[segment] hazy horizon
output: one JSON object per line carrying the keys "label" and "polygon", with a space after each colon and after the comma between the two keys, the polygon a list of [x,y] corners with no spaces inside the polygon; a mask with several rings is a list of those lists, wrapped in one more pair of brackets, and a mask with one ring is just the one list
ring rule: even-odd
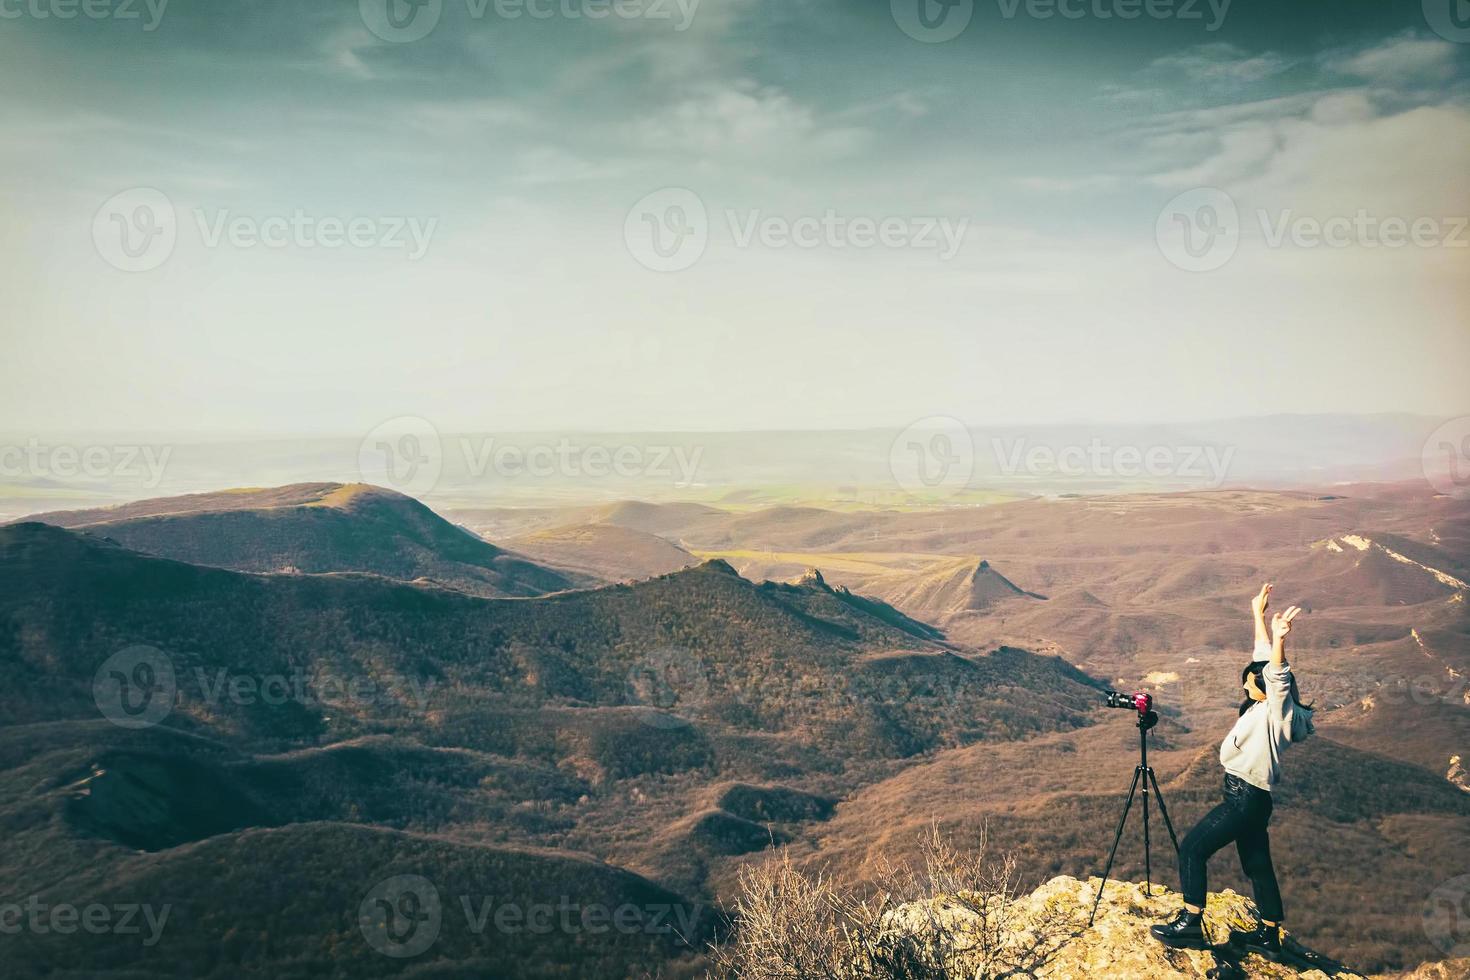
{"label": "hazy horizon", "polygon": [[1146,424],[969,425],[954,417],[932,416],[904,426],[839,430],[717,431],[463,430],[441,428],[420,417],[391,418],[363,432],[326,435],[125,434],[0,438],[0,520],[78,506],[249,487],[323,482],[376,484],[405,493],[441,508],[566,505],[628,499],[756,506],[963,508],[1037,495],[1151,492],[1228,488],[1299,489],[1411,480],[1443,493],[1463,494],[1464,420],[1405,415],[1320,415]]}
{"label": "hazy horizon", "polygon": [[[1050,422],[1019,420],[965,421],[970,429],[982,432],[989,428],[1012,430],[1133,428],[1148,429],[1220,424],[1295,420],[1356,419],[1397,419],[1418,421],[1433,425],[1470,414],[1470,405],[1463,411],[1441,414],[1425,414],[1409,412],[1373,412],[1365,413],[1309,412],[1191,418],[1092,419],[1065,418]],[[164,428],[153,429],[89,428],[36,428],[28,430],[13,426],[0,427],[0,439],[114,438],[196,440],[203,443],[301,439],[320,440],[360,438],[364,433],[343,428],[329,429],[295,428],[278,429]],[[635,429],[612,427],[535,428],[513,429],[485,425],[439,428],[445,434],[584,435],[793,435],[834,433],[895,433],[920,420],[908,419],[864,426],[737,428],[680,428],[670,427]]]}

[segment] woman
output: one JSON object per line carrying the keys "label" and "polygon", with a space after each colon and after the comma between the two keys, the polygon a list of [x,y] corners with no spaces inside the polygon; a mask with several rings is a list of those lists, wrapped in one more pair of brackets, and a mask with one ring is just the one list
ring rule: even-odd
{"label": "woman", "polygon": [[1181,887],[1186,905],[1170,923],[1151,927],[1156,939],[1174,948],[1209,948],[1201,920],[1207,893],[1206,867],[1210,856],[1234,840],[1244,872],[1251,880],[1262,921],[1253,932],[1242,935],[1246,948],[1274,960],[1280,958],[1281,897],[1270,858],[1268,825],[1272,809],[1272,791],[1280,777],[1280,756],[1286,747],[1313,734],[1311,706],[1300,703],[1295,680],[1285,656],[1285,640],[1300,609],[1294,606],[1273,616],[1268,636],[1265,615],[1273,585],[1267,583],[1252,601],[1255,629],[1255,650],[1252,663],[1243,670],[1241,681],[1247,696],[1240,708],[1238,720],[1221,745],[1220,758],[1224,771],[1224,801],[1205,816],[1183,841],[1179,855]]}

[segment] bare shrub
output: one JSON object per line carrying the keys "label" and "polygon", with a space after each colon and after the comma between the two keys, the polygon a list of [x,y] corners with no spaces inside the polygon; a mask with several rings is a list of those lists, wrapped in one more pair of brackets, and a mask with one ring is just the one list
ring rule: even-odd
{"label": "bare shrub", "polygon": [[1051,907],[1033,909],[1019,899],[1017,865],[1012,856],[989,860],[984,836],[977,851],[959,852],[935,826],[923,838],[921,866],[882,862],[868,885],[843,886],[824,869],[808,874],[796,868],[785,848],[769,862],[745,868],[740,875],[741,897],[735,907],[736,930],[730,941],[714,951],[714,975],[742,980],[974,980],[1032,976],[1077,930],[1068,910]]}

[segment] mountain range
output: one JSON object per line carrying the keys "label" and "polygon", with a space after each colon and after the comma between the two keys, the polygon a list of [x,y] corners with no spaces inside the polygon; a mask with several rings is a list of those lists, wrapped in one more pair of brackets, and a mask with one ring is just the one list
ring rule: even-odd
{"label": "mountain range", "polygon": [[[1296,752],[1273,830],[1294,928],[1360,968],[1407,968],[1438,956],[1411,912],[1470,843],[1470,793],[1451,776],[1466,735],[1464,573],[1470,522],[1464,503],[1390,487],[1324,495],[1240,492],[1022,502],[964,511],[839,513],[810,508],[730,511],[696,504],[449,514],[379,488],[315,485],[211,494],[0,526],[0,660],[10,681],[0,699],[0,863],[15,894],[71,905],[170,904],[176,926],[155,946],[29,933],[10,947],[35,975],[283,976],[335,970],[361,975],[632,976],[697,976],[704,946],[729,928],[742,869],[780,845],[801,865],[860,880],[877,862],[907,854],[929,824],[1015,854],[1030,882],[1097,871],[1138,749],[1135,727],[1101,704],[1101,687],[1153,689],[1163,715],[1151,755],[1180,833],[1218,793],[1214,745],[1232,715],[1246,599],[1260,576],[1275,573],[1279,595],[1311,597],[1296,640],[1305,696],[1317,698],[1319,738]],[[680,931],[555,929],[535,942],[463,911],[570,904],[682,919]],[[437,938],[411,956],[359,920],[361,908],[431,897],[439,903]],[[480,540],[453,523],[501,528],[513,551]],[[1116,873],[1142,877],[1137,842],[1130,837]],[[1171,869],[1155,824],[1154,875]]]}

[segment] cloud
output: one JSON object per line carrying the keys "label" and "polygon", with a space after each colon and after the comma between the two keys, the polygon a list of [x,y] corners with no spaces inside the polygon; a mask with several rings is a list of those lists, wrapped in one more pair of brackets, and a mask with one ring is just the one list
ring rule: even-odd
{"label": "cloud", "polygon": [[1322,62],[1327,70],[1383,84],[1444,81],[1455,75],[1456,45],[1441,39],[1429,39],[1406,34],[1386,40],[1375,46],[1353,52],[1336,51],[1324,56]]}
{"label": "cloud", "polygon": [[1370,120],[1377,115],[1377,110],[1367,92],[1359,90],[1323,93],[1312,105],[1310,111],[1310,118],[1317,122],[1325,124],[1347,123]]}
{"label": "cloud", "polygon": [[868,143],[872,132],[863,126],[825,124],[811,108],[800,103],[780,89],[743,80],[732,84],[708,85],[698,94],[679,101],[663,112],[636,125],[634,135],[638,142],[651,148],[681,150],[704,156],[764,157],[800,155],[828,158],[844,156]]}
{"label": "cloud", "polygon": [[517,183],[526,185],[560,183],[608,179],[626,173],[630,168],[626,161],[603,160],[593,162],[557,146],[547,145],[534,145],[521,150],[515,157],[519,175],[513,179]]}
{"label": "cloud", "polygon": [[1325,94],[1321,91],[1309,91],[1292,95],[1213,106],[1183,109],[1158,113],[1133,130],[1143,135],[1223,129],[1229,127],[1290,117],[1310,110]]}
{"label": "cloud", "polygon": [[1016,179],[1015,184],[1025,190],[1040,193],[1073,193],[1115,189],[1123,181],[1119,176],[1110,174],[1096,174],[1072,178],[1064,177],[1029,176]]}
{"label": "cloud", "polygon": [[445,135],[467,135],[486,130],[496,130],[532,125],[535,116],[519,101],[508,98],[486,97],[453,101],[418,101],[405,104],[402,110],[404,122]]}
{"label": "cloud", "polygon": [[1151,182],[1165,187],[1182,188],[1226,184],[1261,167],[1276,150],[1278,136],[1273,124],[1252,124],[1223,131],[1216,136],[1216,147],[1213,153],[1205,159],[1193,165],[1156,174],[1150,178]]}
{"label": "cloud", "polygon": [[[1253,207],[1326,215],[1351,215],[1360,210],[1406,218],[1463,215],[1470,211],[1470,181],[1463,164],[1470,156],[1470,110],[1454,104],[1422,105],[1399,111],[1383,111],[1363,90],[1319,93],[1306,109],[1274,118],[1257,116],[1193,135],[1213,144],[1189,164],[1155,172],[1147,180],[1161,187],[1177,189],[1201,186],[1219,186]],[[1176,148],[1198,144],[1181,133],[1157,140]]]}
{"label": "cloud", "polygon": [[849,107],[836,114],[834,118],[846,119],[869,117],[891,112],[907,118],[921,118],[928,115],[932,108],[927,93],[905,90],[882,97],[865,101]]}
{"label": "cloud", "polygon": [[1193,47],[1157,59],[1146,68],[1144,74],[1150,77],[1184,78],[1208,87],[1236,89],[1254,84],[1285,72],[1293,66],[1294,62],[1271,51],[1252,55],[1229,43],[1218,42]]}
{"label": "cloud", "polygon": [[[1136,107],[1143,116],[1123,130],[1124,158],[1118,169],[1139,174],[1143,182],[1169,190],[1214,185],[1266,206],[1338,214],[1364,209],[1401,216],[1465,214],[1470,208],[1470,184],[1463,163],[1470,155],[1470,112],[1449,81],[1456,73],[1457,50],[1446,42],[1405,34],[1349,49],[1339,49],[1300,64],[1270,52],[1252,54],[1228,44],[1203,45],[1153,61],[1137,76],[1148,84],[1134,89],[1118,86],[1106,93],[1107,101],[1118,108]],[[1156,78],[1163,71],[1201,81],[1205,88],[1191,94],[1196,103],[1276,77],[1293,68],[1302,90],[1260,99],[1236,99],[1222,104],[1177,106],[1187,97],[1174,88],[1169,111],[1146,112],[1162,100]],[[1081,189],[1106,189],[1106,176],[1092,173],[1072,181]],[[1063,178],[1050,179],[1045,189],[1065,187]]]}
{"label": "cloud", "polygon": [[360,53],[374,46],[374,40],[362,26],[349,24],[328,32],[321,40],[320,53],[328,69],[340,72],[361,79],[375,78],[375,72],[363,59]]}
{"label": "cloud", "polygon": [[1363,116],[1360,104],[1344,115],[1340,101],[1306,117],[1280,122],[1272,131],[1273,150],[1253,171],[1243,176],[1238,185],[1241,194],[1265,206],[1326,214],[1351,214],[1360,209],[1404,218],[1457,216],[1470,213],[1470,178],[1463,163],[1470,158],[1470,111],[1455,105],[1423,106],[1397,113]]}

